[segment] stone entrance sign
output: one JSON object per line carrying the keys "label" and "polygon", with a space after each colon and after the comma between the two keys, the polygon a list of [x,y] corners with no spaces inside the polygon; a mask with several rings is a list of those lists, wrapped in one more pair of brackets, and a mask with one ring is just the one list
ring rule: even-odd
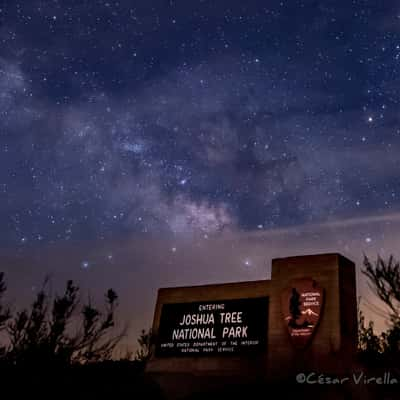
{"label": "stone entrance sign", "polygon": [[267,382],[286,379],[306,370],[339,374],[348,372],[351,367],[357,343],[357,313],[355,264],[339,254],[332,253],[272,259],[271,280],[266,280],[159,289],[152,328],[155,335],[153,354],[146,367],[146,372],[158,382],[165,392],[172,398],[190,394],[211,385],[222,385],[228,378],[235,382],[247,380],[263,380]]}

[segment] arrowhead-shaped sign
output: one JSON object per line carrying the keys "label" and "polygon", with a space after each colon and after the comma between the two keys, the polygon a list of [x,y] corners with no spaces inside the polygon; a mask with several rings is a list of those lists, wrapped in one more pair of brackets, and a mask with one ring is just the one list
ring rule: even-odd
{"label": "arrowhead-shaped sign", "polygon": [[309,344],[321,317],[324,299],[324,291],[312,278],[303,278],[292,281],[290,286],[283,291],[281,299],[284,322],[288,329],[293,345],[297,348],[303,348]]}

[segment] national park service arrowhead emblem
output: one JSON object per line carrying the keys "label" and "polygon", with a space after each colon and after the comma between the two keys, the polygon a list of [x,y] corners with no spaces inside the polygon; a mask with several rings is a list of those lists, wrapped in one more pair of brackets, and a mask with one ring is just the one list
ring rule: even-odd
{"label": "national park service arrowhead emblem", "polygon": [[324,301],[324,290],[311,278],[294,279],[288,288],[283,291],[281,299],[282,303],[282,310],[285,324],[288,329],[290,337],[294,346],[299,349],[306,347],[310,342],[320,320]]}

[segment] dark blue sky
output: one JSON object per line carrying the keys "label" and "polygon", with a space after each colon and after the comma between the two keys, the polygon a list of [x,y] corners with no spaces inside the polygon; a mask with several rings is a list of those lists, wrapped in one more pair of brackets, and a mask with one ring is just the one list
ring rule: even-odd
{"label": "dark blue sky", "polygon": [[[0,5],[0,248],[19,257],[32,251],[44,260],[48,246],[66,246],[73,259],[65,271],[88,270],[95,274],[96,266],[116,264],[119,248],[115,243],[125,243],[133,236],[140,239],[140,247],[153,237],[167,241],[169,251],[177,254],[185,241],[202,246],[226,233],[238,235],[270,234],[270,230],[291,229],[298,233],[315,223],[341,227],[344,236],[331,242],[322,242],[324,235],[314,237],[314,249],[328,248],[346,253],[347,239],[369,246],[379,239],[377,250],[389,247],[381,231],[348,228],[347,220],[391,222],[399,211],[400,122],[399,118],[400,6],[396,1],[106,1],[27,1],[3,0]],[[250,254],[241,252],[238,263],[245,268],[254,264]],[[146,261],[153,276],[164,267]],[[290,248],[280,245],[279,250],[290,253]],[[142,270],[139,281],[147,279]],[[100,275],[92,282],[102,282]]]}
{"label": "dark blue sky", "polygon": [[128,232],[184,233],[198,230],[211,233],[226,229],[264,229],[373,213],[398,210],[398,150],[400,142],[398,77],[400,58],[400,8],[395,2],[235,1],[145,1],[136,5],[130,1],[31,1],[25,2],[6,1],[1,8],[0,103],[0,136],[1,244],[15,246],[70,239],[99,239]]}

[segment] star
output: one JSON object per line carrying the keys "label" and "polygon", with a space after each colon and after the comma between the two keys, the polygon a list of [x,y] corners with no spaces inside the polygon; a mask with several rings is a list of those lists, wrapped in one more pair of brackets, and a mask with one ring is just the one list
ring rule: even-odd
{"label": "star", "polygon": [[246,258],[243,263],[245,263],[243,264],[247,267],[251,267],[252,265],[252,261],[250,259]]}
{"label": "star", "polygon": [[84,261],[81,262],[81,267],[84,269],[88,269],[90,265],[89,261],[84,260]]}

